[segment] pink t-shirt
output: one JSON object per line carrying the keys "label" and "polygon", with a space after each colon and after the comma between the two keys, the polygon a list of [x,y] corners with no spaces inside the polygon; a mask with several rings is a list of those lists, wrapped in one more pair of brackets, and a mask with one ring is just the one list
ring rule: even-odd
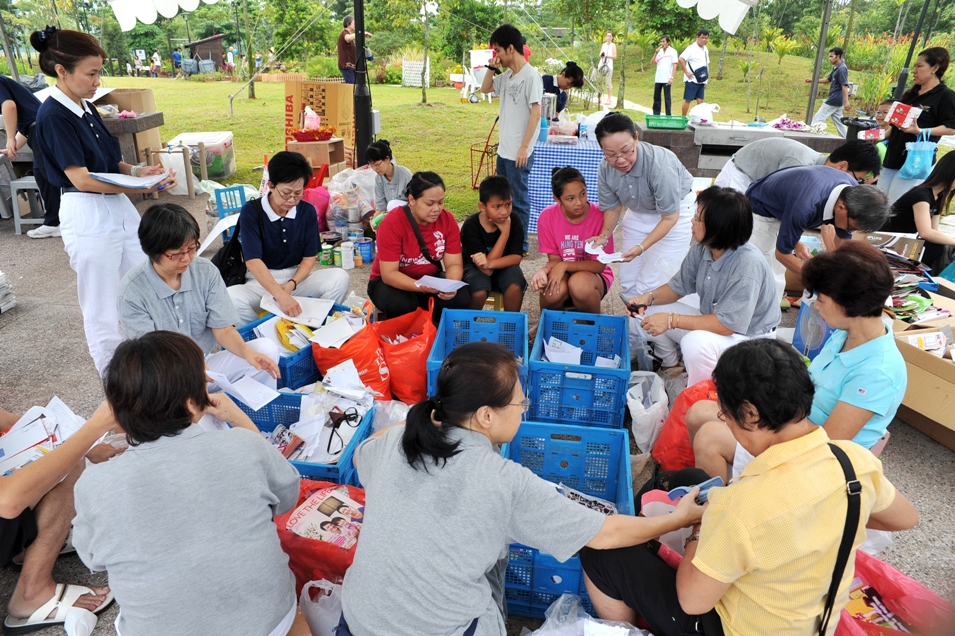
{"label": "pink t-shirt", "polygon": [[[568,221],[562,212],[558,202],[541,211],[538,220],[538,247],[540,253],[559,255],[564,262],[595,260],[596,256],[586,253],[584,247],[587,239],[600,234],[603,228],[604,216],[596,203],[590,203],[587,215],[577,225]],[[612,269],[608,264],[601,274],[609,291],[614,278]],[[614,251],[612,235],[604,249],[609,253]]]}

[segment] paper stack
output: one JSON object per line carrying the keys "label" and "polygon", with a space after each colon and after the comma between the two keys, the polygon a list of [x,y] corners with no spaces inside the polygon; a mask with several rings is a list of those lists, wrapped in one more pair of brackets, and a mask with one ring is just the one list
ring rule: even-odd
{"label": "paper stack", "polygon": [[0,270],[0,313],[8,311],[16,306],[16,299],[12,291],[12,287],[6,275]]}
{"label": "paper stack", "polygon": [[33,406],[0,438],[0,475],[7,475],[38,459],[58,446],[71,436],[84,424],[85,420],[73,413],[58,397],[54,397],[46,407]]}
{"label": "paper stack", "polygon": [[551,336],[551,338],[544,343],[544,355],[547,362],[559,364],[576,365],[580,365],[581,356],[583,352],[582,349]]}

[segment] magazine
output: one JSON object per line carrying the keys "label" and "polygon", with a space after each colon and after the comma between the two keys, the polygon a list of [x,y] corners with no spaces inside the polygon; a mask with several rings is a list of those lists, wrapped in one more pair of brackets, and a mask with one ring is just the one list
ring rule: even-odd
{"label": "magazine", "polygon": [[578,491],[561,483],[556,487],[559,493],[591,510],[595,510],[609,516],[617,514],[617,510],[615,506],[612,502],[590,495]]}
{"label": "magazine", "polygon": [[364,514],[364,506],[350,498],[347,486],[337,485],[318,490],[311,495],[289,516],[286,526],[289,531],[300,536],[330,543],[347,551],[357,543]]}

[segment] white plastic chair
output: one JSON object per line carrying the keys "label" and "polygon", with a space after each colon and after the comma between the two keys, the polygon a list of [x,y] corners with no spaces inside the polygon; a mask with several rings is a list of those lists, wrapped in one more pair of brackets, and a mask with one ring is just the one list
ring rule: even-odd
{"label": "white plastic chair", "polygon": [[[5,200],[0,196],[0,204],[6,216],[12,214],[14,219],[15,233],[18,235],[22,233],[21,225],[43,225],[43,212],[42,201],[35,177],[30,176],[17,178],[12,165],[8,157],[0,154],[0,168],[6,169],[9,175],[11,195],[9,209]],[[26,191],[30,207],[30,217],[23,218],[20,213],[18,201],[18,197],[21,191]]]}

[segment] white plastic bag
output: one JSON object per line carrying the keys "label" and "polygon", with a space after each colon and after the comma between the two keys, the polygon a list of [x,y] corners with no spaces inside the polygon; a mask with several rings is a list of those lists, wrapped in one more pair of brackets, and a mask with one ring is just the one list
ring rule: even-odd
{"label": "white plastic bag", "polygon": [[651,636],[650,634],[627,623],[600,620],[592,617],[581,607],[581,599],[577,595],[563,594],[545,611],[545,622],[538,630],[531,632],[530,636]]}
{"label": "white plastic bag", "polygon": [[372,425],[372,433],[375,433],[388,427],[400,423],[406,419],[410,406],[400,401],[377,401],[375,405],[375,413]]}
{"label": "white plastic bag", "polygon": [[308,130],[313,129],[318,129],[321,125],[321,118],[310,106],[306,106],[304,113],[304,129]]}
{"label": "white plastic bag", "polygon": [[697,105],[690,109],[688,114],[690,118],[691,123],[697,124],[702,123],[714,123],[714,113],[720,112],[720,106],[717,104],[713,104],[704,102]]}
{"label": "white plastic bag", "polygon": [[873,556],[893,544],[893,536],[891,532],[868,529],[866,531],[867,536],[866,541],[858,548]]}
{"label": "white plastic bag", "polygon": [[159,154],[158,156],[163,167],[167,170],[174,170],[177,176],[177,185],[166,191],[172,195],[184,195],[188,196],[189,193],[186,180],[184,158],[180,152],[171,152],[169,153]]}
{"label": "white plastic bag", "polygon": [[[333,584],[324,579],[319,581],[312,581],[303,586],[300,598],[299,605],[311,632],[312,636],[335,636],[341,617],[341,585]],[[311,589],[316,589],[315,600],[312,599]]]}
{"label": "white plastic bag", "polygon": [[685,371],[678,375],[665,380],[665,387],[669,400],[669,406],[672,407],[678,396],[688,387],[688,375]]}
{"label": "white plastic bag", "polygon": [[375,192],[375,179],[376,175],[368,165],[356,170],[347,169],[334,175],[328,183],[327,188],[331,198],[330,207],[337,205],[343,207],[358,204],[363,217],[374,212]]}
{"label": "white plastic bag", "polygon": [[667,394],[663,380],[656,373],[644,371],[637,371],[631,373],[627,395],[627,403],[632,419],[632,430],[634,442],[641,451],[648,452],[652,449],[655,442],[661,431],[669,412],[669,406]]}

